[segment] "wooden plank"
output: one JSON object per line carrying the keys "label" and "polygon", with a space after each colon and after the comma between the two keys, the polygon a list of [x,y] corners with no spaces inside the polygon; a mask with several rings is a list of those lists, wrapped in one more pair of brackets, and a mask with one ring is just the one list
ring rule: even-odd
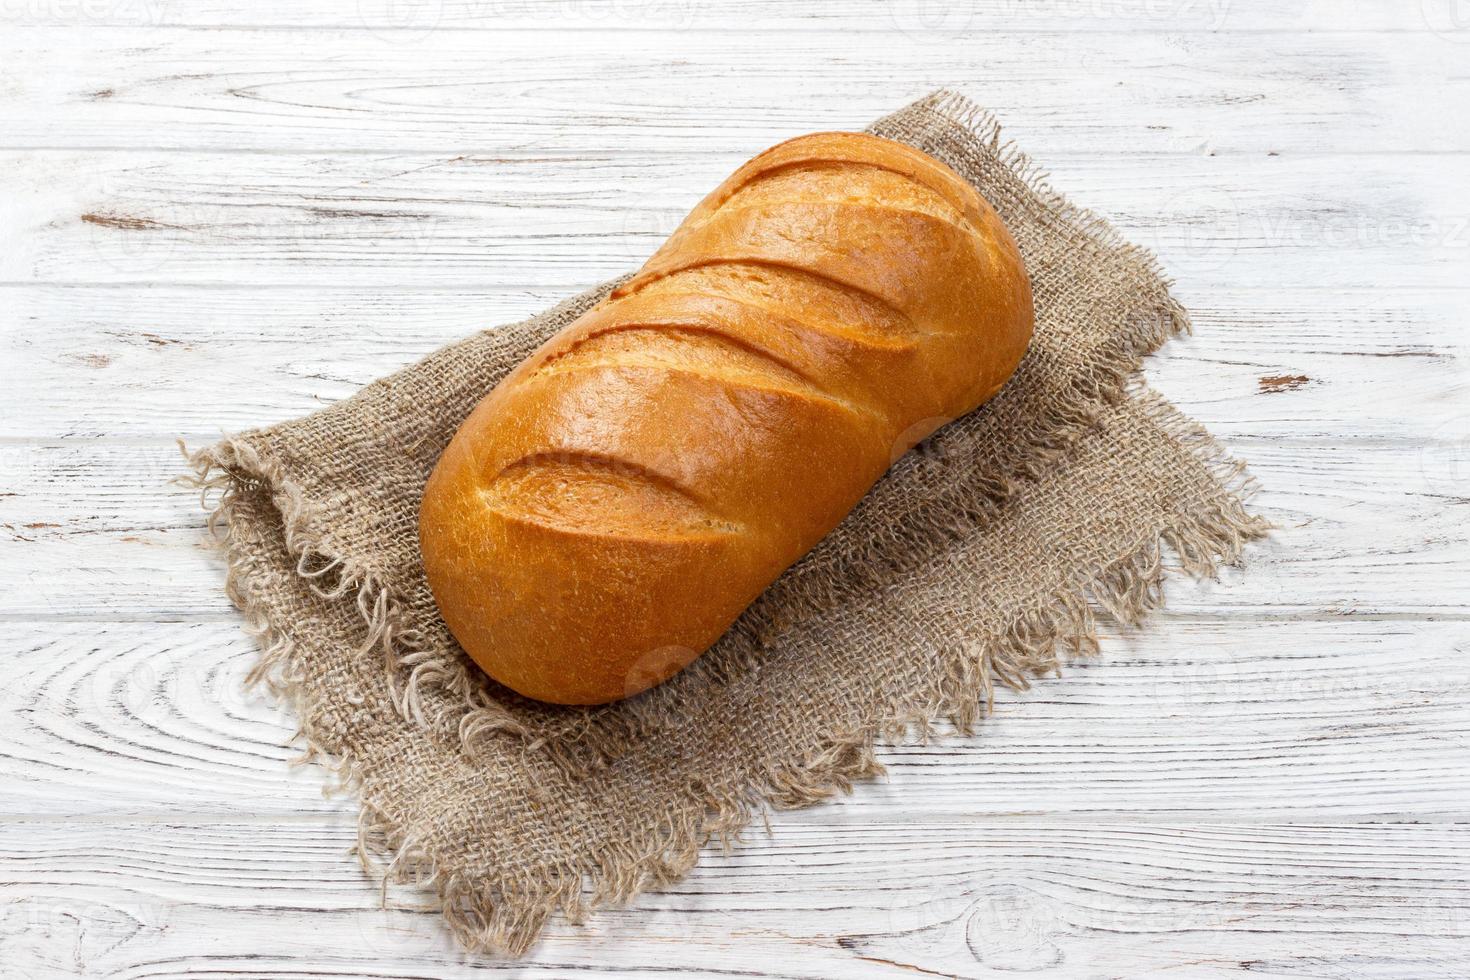
{"label": "wooden plank", "polygon": [[[0,256],[0,282],[74,284],[253,284],[267,287],[570,290],[635,269],[674,229],[690,207],[764,142],[752,142],[740,153],[696,161],[649,155],[637,161],[576,159],[511,162],[476,157],[114,152],[0,152],[0,164],[26,192],[8,200]],[[1132,153],[1060,161],[1054,181],[1075,199],[1111,218],[1128,238],[1153,248],[1167,268],[1192,290],[1302,287],[1459,288],[1470,247],[1470,188],[1452,165],[1427,166],[1422,156],[1213,157]]]}
{"label": "wooden plank", "polygon": [[[1260,511],[1283,527],[1274,537],[1251,549],[1246,570],[1226,569],[1218,583],[1174,579],[1169,587],[1170,608],[1183,612],[1321,616],[1402,614],[1455,615],[1464,613],[1464,585],[1470,562],[1463,479],[1465,441],[1419,445],[1239,444],[1265,488],[1257,500]],[[176,446],[155,444],[0,444],[4,488],[0,509],[0,617],[196,618],[226,615],[219,558],[208,547],[194,496],[168,484],[182,466]]]}
{"label": "wooden plank", "polygon": [[7,27],[0,50],[9,84],[0,87],[5,147],[412,151],[519,158],[635,152],[750,152],[788,136],[820,128],[855,128],[936,87],[960,86],[997,111],[1035,154],[1365,151],[1397,153],[1470,149],[1470,119],[1448,110],[1470,94],[1459,33],[1154,33],[1075,31],[995,35],[979,24],[965,31],[770,31],[736,43],[725,33],[642,29],[619,34],[614,44],[601,29],[392,32],[361,30],[199,30],[154,26],[80,30],[70,26]]}
{"label": "wooden plank", "polygon": [[[0,335],[0,355],[11,368],[11,382],[0,391],[0,438],[56,440],[86,438],[166,441],[179,435],[199,443],[221,432],[281,421],[314,411],[440,346],[490,325],[515,321],[565,297],[549,289],[408,291],[323,287],[308,290],[196,286],[118,287],[0,286],[0,305],[10,309],[14,327]],[[1470,314],[1470,290],[1195,289],[1196,335],[1174,342],[1148,365],[1152,381],[1224,438],[1346,444],[1371,440],[1419,441],[1462,415],[1470,381],[1464,323]]]}
{"label": "wooden plank", "polygon": [[508,971],[531,976],[602,975],[745,977],[989,976],[1016,971],[1045,976],[1317,976],[1331,964],[1352,964],[1352,976],[1452,977],[1470,970],[1470,828],[1444,825],[1299,826],[1173,823],[1165,825],[1014,820],[834,823],[783,816],[772,839],[759,833],[729,856],[712,854],[688,879],[627,909],[600,912],[582,929],[557,920],[524,962],[468,957],[454,948],[435,913],[376,909],[378,895],[345,853],[354,835],[345,815],[287,823],[10,824],[0,839],[0,940],[10,969],[23,976],[77,972],[92,976],[300,975],[317,971],[337,977],[436,976]]}
{"label": "wooden plank", "polygon": [[800,5],[770,0],[730,0],[713,6],[688,0],[619,0],[591,2],[542,2],[538,0],[432,0],[414,5],[386,0],[323,0],[310,4],[265,0],[247,5],[224,0],[195,0],[186,6],[161,0],[112,0],[106,3],[15,3],[0,11],[0,22],[28,26],[217,27],[323,28],[370,31],[391,42],[409,44],[435,31],[515,30],[624,32],[654,29],[742,33],[840,30],[849,34],[872,32],[928,37],[968,31],[1031,33],[1077,31],[1148,33],[1302,31],[1325,32],[1400,31],[1441,34],[1451,41],[1459,37],[1450,3],[1389,4],[1360,0],[1050,0],[1023,4],[1014,0],[968,0],[964,3],[938,3],[921,0],[842,0]]}
{"label": "wooden plank", "polygon": [[[1164,819],[1268,821],[1470,819],[1470,673],[1463,621],[1249,621],[1172,615],[1141,633],[1106,638],[1103,657],[1071,664],[1061,678],[1042,681],[1028,693],[1000,692],[996,711],[974,738],[951,737],[883,749],[888,776],[820,809],[822,826],[904,819],[1077,816],[1100,821]],[[0,664],[7,681],[1,700],[11,720],[0,755],[0,837],[6,820],[140,817],[344,814],[352,803],[320,795],[324,773],[314,768],[288,768],[292,722],[265,694],[242,688],[256,649],[231,618],[212,623],[10,622]]]}

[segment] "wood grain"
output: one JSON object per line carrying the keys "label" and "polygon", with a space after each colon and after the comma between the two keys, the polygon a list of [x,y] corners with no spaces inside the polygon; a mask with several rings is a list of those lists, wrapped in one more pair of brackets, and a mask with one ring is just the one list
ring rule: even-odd
{"label": "wood grain", "polygon": [[[1415,614],[1457,617],[1464,612],[1464,574],[1470,562],[1464,489],[1457,479],[1465,448],[1459,443],[1404,445],[1282,445],[1267,442],[1240,446],[1265,488],[1256,500],[1262,513],[1282,526],[1280,533],[1252,550],[1248,570],[1226,569],[1218,582],[1195,583],[1178,577],[1170,584],[1169,608],[1190,613],[1221,610],[1268,617]],[[201,529],[196,495],[168,485],[183,465],[176,446],[156,443],[91,445],[22,443],[0,446],[7,482],[0,506],[0,618],[218,618],[232,615],[220,589],[222,567]]]}
{"label": "wood grain", "polygon": [[905,32],[925,37],[972,31],[1021,32],[1089,31],[1143,33],[1302,31],[1325,32],[1400,31],[1429,34],[1452,26],[1453,7],[1443,4],[1387,4],[1356,0],[1082,0],[1062,0],[1025,4],[1009,0],[966,0],[962,2],[924,2],[920,0],[834,0],[820,4],[794,5],[761,0],[729,0],[715,5],[683,0],[626,0],[610,3],[538,2],[534,0],[444,0],[411,6],[387,0],[320,0],[312,5],[270,0],[245,5],[223,0],[199,0],[183,6],[158,0],[123,0],[107,4],[18,4],[4,9],[4,20],[17,25],[149,26],[318,28],[368,31],[409,41],[432,31],[573,30],[604,32],[674,29],[743,34],[771,31],[839,31],[844,34]]}
{"label": "wood grain", "polygon": [[743,157],[775,141],[819,128],[853,129],[936,87],[962,85],[1007,120],[1011,135],[1045,160],[1066,151],[1080,154],[1465,151],[1470,148],[1470,119],[1452,110],[1470,95],[1459,32],[1344,34],[1295,31],[1192,34],[1074,31],[996,35],[979,26],[963,31],[763,31],[738,44],[725,32],[642,29],[608,38],[588,16],[585,30],[406,31],[124,27],[85,30],[85,58],[77,58],[75,27],[12,26],[0,38],[0,111],[7,120],[0,147],[82,148],[466,154],[518,159],[615,154],[734,153]]}
{"label": "wood grain", "polygon": [[[0,154],[0,165],[33,193],[14,199],[7,233],[16,245],[0,252],[0,281],[15,283],[173,283],[428,288],[537,288],[568,292],[640,266],[704,193],[771,138],[748,143],[740,153],[700,161],[650,154],[638,163],[593,159],[507,162],[467,155],[381,155],[29,152]],[[1055,179],[1073,195],[1116,222],[1122,232],[1154,249],[1169,269],[1199,291],[1237,287],[1363,287],[1362,268],[1373,268],[1375,288],[1459,287],[1470,250],[1470,191],[1453,166],[1425,167],[1424,157],[1224,157],[1135,154],[1057,163]]]}
{"label": "wood grain", "polygon": [[[548,289],[490,290],[402,290],[383,288],[228,286],[78,287],[46,285],[0,287],[0,302],[14,311],[15,327],[0,336],[0,356],[13,367],[13,379],[0,390],[0,439],[210,440],[220,432],[272,423],[311,412],[455,339],[538,312],[568,295]],[[1467,335],[1460,330],[1468,294],[1459,290],[1190,288],[1196,334],[1172,343],[1149,363],[1151,381],[1230,440],[1351,443],[1398,440],[1451,439],[1467,395]],[[1262,387],[1262,378],[1307,378],[1288,387]]]}
{"label": "wood grain", "polygon": [[[1022,693],[1004,691],[978,736],[892,746],[881,754],[890,775],[805,817],[817,826],[909,819],[924,825],[939,818],[1076,818],[1095,822],[1198,821],[1470,820],[1470,669],[1464,623],[1397,619],[1251,620],[1171,614],[1147,632],[1108,636],[1103,657],[1073,662],[1063,674]],[[288,768],[293,727],[285,710],[241,683],[257,654],[234,620],[209,623],[20,621],[6,624],[13,641],[0,659],[7,685],[0,702],[13,720],[0,753],[0,836],[9,821],[82,816],[90,820],[199,818],[282,820],[302,814],[345,814],[350,803],[322,796],[318,771]]]}
{"label": "wood grain", "polygon": [[730,856],[711,855],[689,879],[579,930],[557,922],[523,963],[468,958],[454,950],[431,913],[378,909],[347,854],[354,834],[344,814],[279,823],[29,823],[9,826],[0,848],[0,900],[8,901],[5,923],[26,923],[28,942],[2,946],[11,968],[42,976],[65,974],[162,977],[302,975],[304,963],[335,977],[458,976],[501,970],[529,976],[655,972],[704,977],[1103,976],[1128,962],[1130,976],[1452,976],[1470,967],[1470,831],[1459,825],[1128,825],[985,818],[910,823],[818,821],[810,813],[781,818],[771,838],[760,832]]}

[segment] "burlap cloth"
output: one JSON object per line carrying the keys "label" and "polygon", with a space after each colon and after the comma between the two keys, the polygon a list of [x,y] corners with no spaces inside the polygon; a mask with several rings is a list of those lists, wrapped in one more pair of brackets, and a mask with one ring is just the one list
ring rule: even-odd
{"label": "burlap cloth", "polygon": [[334,768],[361,799],[360,855],[386,882],[416,882],[436,899],[457,936],[469,946],[524,952],[550,915],[622,900],[685,875],[711,837],[729,841],[767,806],[804,806],[879,772],[874,741],[926,735],[941,720],[969,732],[998,683],[1019,687],[1056,668],[1059,649],[1091,650],[1094,608],[1133,624],[1161,600],[1161,548],[1170,547],[1188,572],[1207,575],[1266,527],[1242,507],[1245,477],[1208,436],[1135,378],[1141,358],[1187,324],[1151,257],[1051,191],[984,113],[954,94],[935,93],[870,127],[947,161],[995,206],[1016,238],[1034,282],[1036,339],[1018,374],[992,403],[948,426],[898,462],[844,523],[773,586],[711,651],[670,682],[629,702],[587,709],[533,704],[484,679],[459,649],[437,616],[417,555],[416,518],[422,487],[437,457],[472,406],[517,362],[607,291],[603,285],[535,318],[468,337],[312,416],[231,438],[193,456],[198,486],[223,493],[211,504],[228,553],[227,589],[264,648],[256,674],[294,705],[309,757]]}

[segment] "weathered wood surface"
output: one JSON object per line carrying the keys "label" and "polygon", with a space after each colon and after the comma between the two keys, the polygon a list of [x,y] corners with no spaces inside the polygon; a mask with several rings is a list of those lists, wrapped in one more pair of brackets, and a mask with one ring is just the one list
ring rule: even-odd
{"label": "weathered wood surface", "polygon": [[410,5],[389,0],[324,0],[307,6],[286,0],[259,0],[248,5],[227,0],[197,0],[186,5],[166,0],[115,0],[105,3],[13,4],[3,9],[4,20],[19,25],[73,24],[80,18],[95,26],[154,26],[370,29],[408,41],[437,30],[559,29],[601,32],[682,29],[740,34],[755,31],[838,31],[844,34],[904,32],[927,38],[957,32],[1091,31],[1140,33],[1297,32],[1421,31],[1454,29],[1453,3],[1431,0],[1422,5],[1381,3],[1370,0],[1044,0],[1032,4],[1009,0],[834,0],[819,4],[783,4],[762,0],[729,0],[715,5],[688,0],[619,0],[611,3],[523,0],[438,0]]}
{"label": "weathered wood surface", "polygon": [[[1218,582],[1171,581],[1169,609],[1194,614],[1218,612],[1269,617],[1419,614],[1456,617],[1465,614],[1465,583],[1458,573],[1470,565],[1464,486],[1455,482],[1455,468],[1463,464],[1463,447],[1455,445],[1285,445],[1264,441],[1248,446],[1248,457],[1264,488],[1256,499],[1261,511],[1282,527],[1272,539],[1254,548],[1246,569],[1224,569]],[[168,483],[182,470],[178,448],[170,443],[122,443],[81,447],[69,443],[0,445],[10,496],[0,496],[0,617],[23,620],[38,616],[133,620],[232,617],[220,588],[220,563],[201,533],[197,498]]]}
{"label": "weathered wood surface", "polygon": [[309,816],[298,820],[9,825],[0,843],[0,875],[11,942],[0,950],[38,975],[436,977],[496,970],[529,977],[650,972],[703,977],[1062,976],[1462,976],[1470,966],[1465,909],[1470,902],[1470,833],[1461,825],[1155,824],[945,817],[893,822],[830,810],[825,819],[782,819],[773,837],[758,833],[730,856],[711,855],[695,876],[629,910],[607,912],[581,930],[557,922],[524,963],[498,964],[460,955],[431,914],[381,909],[348,853],[355,833],[347,816]]}
{"label": "weathered wood surface", "polygon": [[[152,153],[131,151],[0,151],[0,165],[25,192],[14,206],[18,246],[0,254],[0,282],[11,284],[173,284],[375,288],[386,280],[399,289],[548,289],[568,292],[631,270],[644,260],[708,189],[738,164],[740,153],[702,157],[649,155],[646,159],[504,161],[465,154]],[[1470,188],[1453,165],[1459,155],[1160,155],[1070,160],[1053,167],[1055,181],[1071,195],[1113,219],[1123,232],[1155,249],[1169,270],[1201,295],[1242,286],[1273,291],[1300,286],[1415,290],[1460,285],[1470,241]]]}
{"label": "weathered wood surface", "polygon": [[[945,975],[1461,977],[1470,972],[1470,396],[1470,190],[1466,186],[1470,37],[1454,1],[1080,0],[787,4],[764,1],[265,0],[21,0],[0,6],[0,857],[0,976],[454,976],[479,973],[812,977]],[[356,825],[350,800],[323,796],[321,772],[291,767],[290,716],[241,682],[255,654],[228,605],[192,499],[166,482],[180,470],[174,436],[193,442],[308,412],[464,333],[510,321],[639,262],[704,191],[756,148],[809,129],[854,127],[940,84],[985,101],[1063,189],[1160,253],[1198,327],[1150,365],[1151,380],[1252,462],[1279,533],[1214,584],[1171,579],[1169,609],[1144,633],[1109,636],[1104,654],[1000,702],[978,737],[886,748],[889,777],[819,809],[781,814],[731,855],[712,854],[686,882],[579,928],[559,922],[524,964],[462,956],[430,913],[380,910],[378,893],[348,854]]]}
{"label": "weathered wood surface", "polygon": [[[51,286],[0,287],[0,306],[10,309],[14,326],[0,338],[0,354],[14,374],[0,393],[0,438],[92,441],[210,439],[219,432],[281,421],[311,411],[459,337],[532,314],[570,294],[553,288],[462,289],[311,286],[295,290],[251,286]],[[1465,293],[1457,289],[1321,288],[1193,288],[1195,334],[1174,342],[1150,362],[1150,381],[1247,453],[1246,440],[1325,445],[1388,441],[1414,445],[1470,436],[1461,419],[1470,378],[1465,366],[1470,333],[1463,329]]]}
{"label": "weathered wood surface", "polygon": [[[1103,658],[1079,661],[1025,693],[1003,692],[981,735],[886,749],[889,778],[803,820],[916,819],[944,816],[1071,818],[1127,823],[1136,819],[1297,822],[1414,819],[1470,820],[1470,676],[1464,621],[1430,622],[1405,617],[1325,617],[1311,621],[1171,614],[1142,634],[1110,637]],[[81,814],[96,822],[127,816],[165,821],[179,815],[279,817],[350,810],[341,799],[323,799],[315,771],[286,768],[297,752],[282,743],[287,716],[265,694],[241,688],[254,651],[232,620],[210,622],[24,621],[7,624],[14,641],[0,665],[8,681],[3,702],[15,720],[0,758],[0,821]]]}
{"label": "weathered wood surface", "polygon": [[[7,26],[0,107],[8,121],[0,147],[479,154],[514,160],[554,157],[722,152],[744,159],[756,147],[821,126],[852,129],[933,88],[962,84],[1003,115],[1016,138],[1047,160],[1063,154],[1361,152],[1456,151],[1470,149],[1470,118],[1455,112],[1470,88],[1461,36],[1421,29],[1350,33],[1291,30],[1206,33],[946,30],[701,31],[645,29],[610,34],[589,17],[584,30],[497,29],[487,32],[451,28],[385,33],[368,28],[207,30],[167,27]],[[1113,7],[1175,0],[1041,0],[1041,4],[1101,3]],[[18,6],[67,0],[12,0]],[[599,7],[571,0],[562,9]],[[958,0],[926,0],[959,8]]]}

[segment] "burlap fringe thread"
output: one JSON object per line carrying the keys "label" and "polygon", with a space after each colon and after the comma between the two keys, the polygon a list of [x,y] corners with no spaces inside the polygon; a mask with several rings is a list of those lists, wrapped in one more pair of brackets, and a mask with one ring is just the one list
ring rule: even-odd
{"label": "burlap fringe thread", "polygon": [[[1189,328],[1187,312],[1165,293],[1139,304],[1150,312],[1132,325],[1084,383],[1092,409],[1055,417],[1048,437],[1031,448],[1023,471],[993,478],[984,490],[984,511],[1000,508],[1020,481],[1038,477],[1096,421],[1102,404],[1129,395],[1146,401],[1151,416],[1233,493],[1224,502],[1084,578],[1010,624],[1004,633],[957,643],[947,650],[930,686],[890,702],[872,727],[835,735],[823,750],[797,763],[781,765],[737,786],[707,788],[705,813],[669,823],[653,847],[618,846],[561,868],[552,879],[527,877],[493,894],[462,876],[445,873],[401,826],[363,800],[355,851],[366,872],[379,879],[386,907],[390,885],[409,885],[438,894],[426,909],[441,909],[458,939],[469,949],[525,953],[549,916],[557,912],[578,923],[592,907],[625,902],[641,892],[682,879],[711,839],[728,849],[755,818],[765,819],[770,808],[806,807],[885,771],[874,752],[878,739],[932,738],[941,719],[968,735],[993,704],[995,685],[1025,691],[1035,677],[1059,673],[1061,649],[1083,656],[1098,651],[1094,607],[1133,627],[1161,603],[1165,547],[1176,554],[1183,572],[1209,578],[1272,526],[1242,506],[1255,488],[1242,463],[1229,458],[1209,434],[1150,392],[1129,386],[1140,356]],[[282,472],[237,439],[186,456],[194,473],[181,481],[199,490],[211,533],[227,556],[226,590],[262,651],[246,683],[261,684],[291,705],[300,725],[292,740],[306,747],[293,764],[320,764],[337,778],[328,793],[358,793],[363,777],[353,757],[327,752],[305,709],[303,679],[291,671],[292,640],[271,625],[259,603],[241,586],[245,570],[230,546],[230,513],[237,493],[264,485],[271,487],[298,574],[326,600],[353,596],[364,627],[362,655],[380,652],[398,713],[430,727],[419,691],[429,683],[456,694],[464,709],[457,726],[463,749],[473,757],[476,740],[489,734],[528,734],[492,702],[475,674],[425,647],[403,621],[388,590],[343,556],[330,553],[312,522],[312,506]],[[957,93],[940,92],[927,99],[985,142],[1038,196],[1105,245],[1128,249],[1155,274],[1157,263],[1145,250],[1127,243],[1103,219],[1077,208],[1049,187],[1046,176],[1018,148],[1001,142],[996,119]],[[986,515],[970,507],[953,514],[924,514],[924,528],[899,528],[899,533],[961,532]],[[543,738],[527,750],[548,750],[573,773],[598,764]],[[631,739],[649,733],[634,720],[626,734]],[[859,578],[847,584],[854,589],[873,587],[874,581]],[[576,721],[565,734],[574,742]]]}

